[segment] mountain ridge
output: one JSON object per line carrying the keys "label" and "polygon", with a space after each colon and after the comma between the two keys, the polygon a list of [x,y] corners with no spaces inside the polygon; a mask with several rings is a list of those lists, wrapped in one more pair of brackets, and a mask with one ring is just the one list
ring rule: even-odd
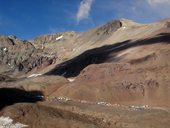
{"label": "mountain ridge", "polygon": [[[79,33],[73,31],[69,32],[63,32],[50,35],[43,35],[28,41],[19,40],[14,36],[0,36],[0,67],[0,91],[4,94],[9,95],[1,97],[4,103],[0,109],[0,115],[10,116],[10,118],[34,128],[57,127],[67,128],[77,126],[77,127],[96,128],[150,128],[150,126],[157,128],[169,128],[170,116],[170,59],[170,19],[163,20],[159,22],[147,24],[140,24],[124,19],[114,20],[105,24],[92,29],[85,32]],[[15,93],[18,99],[14,99]]]}

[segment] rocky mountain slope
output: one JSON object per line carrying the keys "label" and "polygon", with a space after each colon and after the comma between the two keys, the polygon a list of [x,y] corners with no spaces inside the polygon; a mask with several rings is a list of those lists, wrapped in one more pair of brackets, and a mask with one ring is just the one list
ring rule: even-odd
{"label": "rocky mountain slope", "polygon": [[2,67],[0,71],[1,74],[4,74],[17,76],[18,75],[27,73],[36,68],[38,70],[47,66],[55,62],[55,57],[54,55],[50,55],[47,53],[45,53],[41,50],[35,48],[31,42],[19,40],[11,36],[0,36],[0,63]]}
{"label": "rocky mountain slope", "polygon": [[[6,116],[31,127],[59,127],[66,128],[70,127],[119,128],[148,128],[152,127],[157,128],[169,128],[170,86],[170,44],[170,19],[163,20],[155,23],[147,24],[141,24],[125,19],[114,20],[106,24],[82,33],[72,31],[40,36],[28,41],[23,41],[18,39],[14,36],[0,36],[0,64],[2,68],[0,70],[0,92],[9,91],[15,93],[21,92],[17,96],[25,99],[21,101],[9,100],[7,105],[5,97],[1,99],[4,103],[1,111],[1,115]],[[30,96],[34,99],[32,104],[24,102],[30,101]],[[15,96],[9,94],[8,99]],[[34,103],[37,101],[44,101],[40,103]],[[44,119],[43,115],[46,115],[47,119]],[[41,92],[32,94],[34,91]],[[21,112],[16,114],[17,110]]]}

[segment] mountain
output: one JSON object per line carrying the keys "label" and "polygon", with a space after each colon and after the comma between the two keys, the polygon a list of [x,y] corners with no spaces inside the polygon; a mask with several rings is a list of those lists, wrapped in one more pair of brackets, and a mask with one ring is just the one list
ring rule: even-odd
{"label": "mountain", "polygon": [[45,53],[41,50],[40,49],[36,49],[33,44],[25,40],[20,40],[16,38],[12,38],[11,36],[0,36],[0,64],[2,68],[1,68],[0,72],[1,74],[12,75],[16,76],[23,73],[27,73],[36,68],[39,69],[47,66],[55,62],[55,56],[47,53]]}
{"label": "mountain", "polygon": [[[170,27],[170,19],[166,19],[155,23],[145,24],[141,24],[125,19],[114,20],[103,25],[97,27],[86,32],[74,32],[74,31],[43,35],[30,40],[20,40],[15,36],[0,36],[0,64],[2,68],[0,70],[0,91],[2,95],[11,92],[8,96],[8,103],[5,97],[1,99],[7,104],[3,104],[1,112],[2,114],[31,127],[67,127],[82,127],[121,128],[134,128],[151,127],[158,128],[162,127],[169,128],[170,106],[170,89],[169,85],[170,81]],[[16,98],[21,100],[10,100],[9,97]],[[15,113],[21,109],[22,113]],[[35,103],[36,100],[41,102]],[[32,120],[39,121],[36,123]]]}

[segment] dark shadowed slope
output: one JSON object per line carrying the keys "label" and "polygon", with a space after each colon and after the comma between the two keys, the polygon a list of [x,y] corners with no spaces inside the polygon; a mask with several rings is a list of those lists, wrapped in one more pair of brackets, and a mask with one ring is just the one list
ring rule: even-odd
{"label": "dark shadowed slope", "polygon": [[130,41],[130,40],[118,43],[111,45],[104,46],[99,48],[94,48],[96,49],[89,50],[74,58],[70,60],[60,64],[54,69],[46,74],[50,75],[62,75],[66,77],[74,77],[78,75],[84,68],[91,64],[97,64],[109,62],[115,62],[121,59],[121,58],[116,57],[117,53],[123,50],[144,45],[150,45],[158,43],[170,43],[170,33],[161,33],[151,38],[150,38],[138,40],[136,41]]}
{"label": "dark shadowed slope", "polygon": [[27,102],[34,103],[38,101],[42,101],[43,100],[43,96],[42,92],[37,91],[33,91],[27,92],[26,91],[14,88],[0,88],[0,110],[5,107],[9,105],[11,105],[17,103],[22,103]]}

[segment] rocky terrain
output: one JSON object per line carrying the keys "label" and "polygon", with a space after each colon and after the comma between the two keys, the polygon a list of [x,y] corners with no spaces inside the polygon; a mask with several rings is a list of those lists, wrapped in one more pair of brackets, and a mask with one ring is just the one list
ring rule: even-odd
{"label": "rocky terrain", "polygon": [[0,122],[4,122],[4,118],[14,120],[13,125],[19,122],[25,127],[38,128],[169,128],[170,124],[170,61],[170,19],[166,19],[155,23],[147,24],[140,24],[124,19],[114,20],[106,24],[82,33],[78,32],[64,32],[47,35],[43,35],[27,41],[21,40],[14,36],[0,36],[0,99],[1,103],[0,108]]}
{"label": "rocky terrain", "polygon": [[44,53],[42,50],[34,48],[33,44],[27,41],[17,40],[19,39],[12,37],[14,36],[0,36],[0,58],[0,63],[2,67],[0,71],[1,74],[11,75],[15,76],[27,73],[35,69],[38,70],[47,66],[50,65],[55,62],[55,56],[53,55],[49,55],[48,53]]}

